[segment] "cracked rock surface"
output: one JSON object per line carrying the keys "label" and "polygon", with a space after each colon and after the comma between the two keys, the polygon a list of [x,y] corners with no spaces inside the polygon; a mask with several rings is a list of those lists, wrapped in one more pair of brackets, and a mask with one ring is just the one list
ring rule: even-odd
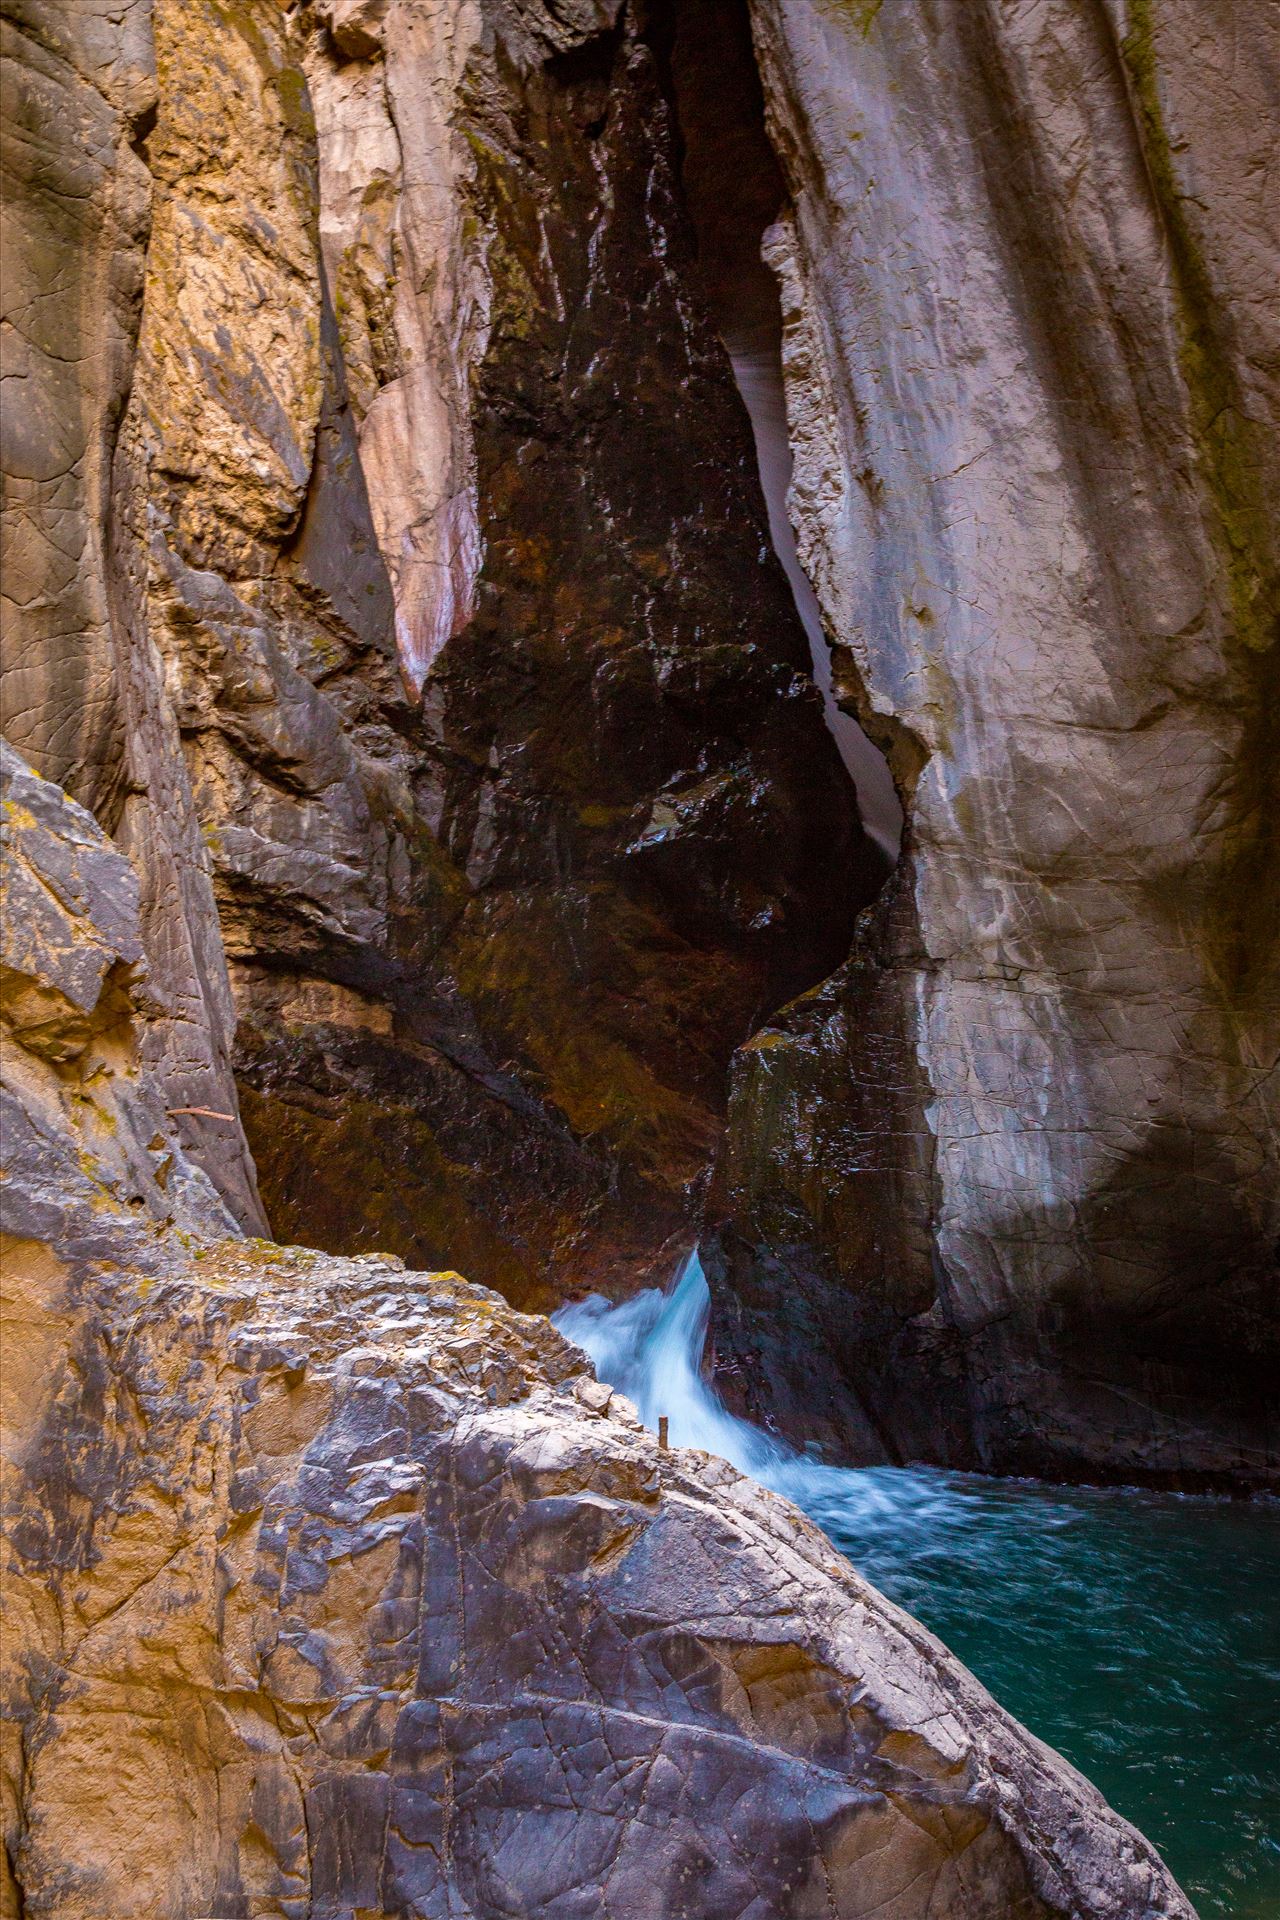
{"label": "cracked rock surface", "polygon": [[662,1451],[551,1325],[448,1273],[412,1273],[387,1255],[345,1259],[243,1238],[172,1135],[137,1042],[148,1014],[134,889],[127,866],[86,813],[6,754],[4,877],[18,930],[4,951],[6,1201],[4,1427],[5,1582],[2,1912],[52,1920],[341,1920],[542,1914],[641,1920],[828,1915],[961,1920],[1188,1920],[1191,1912],[1148,1847],[1071,1769],[1012,1722],[938,1643],[874,1592],[791,1507],[704,1454]]}
{"label": "cracked rock surface", "polygon": [[836,965],[879,872],[821,717],[802,630],[768,538],[747,420],[695,283],[666,60],[667,9],[394,3],[282,9],[271,0],[157,0],[116,21],[26,0],[8,69],[20,110],[7,151],[13,339],[5,582],[15,601],[2,690],[13,742],[96,813],[138,869],[152,992],[170,1011],[147,1032],[186,1139],[246,1229],[465,1267],[521,1305],[553,1303],[558,1271],[618,1290],[664,1262],[721,1130],[728,1059],[763,1014]]}

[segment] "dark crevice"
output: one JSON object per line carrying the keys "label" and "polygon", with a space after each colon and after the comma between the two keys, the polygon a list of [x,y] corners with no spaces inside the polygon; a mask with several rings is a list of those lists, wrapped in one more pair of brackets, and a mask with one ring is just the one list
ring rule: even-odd
{"label": "dark crevice", "polygon": [[764,235],[786,207],[786,187],[769,139],[745,0],[681,0],[668,53],[679,124],[682,182],[696,239],[699,286],[730,358],[735,380],[751,421],[772,543],[789,582],[808,642],[826,721],[857,791],[862,823],[891,863],[901,844],[903,812],[887,760],[836,696],[829,648],[816,595],[800,563],[786,501],[792,470],[783,381],[781,305],[776,280],[762,258]]}
{"label": "dark crevice", "polygon": [[149,165],[147,150],[148,141],[157,124],[158,116],[158,103],[153,101],[139,112],[133,120],[130,133],[130,145],[133,151],[143,163]]}

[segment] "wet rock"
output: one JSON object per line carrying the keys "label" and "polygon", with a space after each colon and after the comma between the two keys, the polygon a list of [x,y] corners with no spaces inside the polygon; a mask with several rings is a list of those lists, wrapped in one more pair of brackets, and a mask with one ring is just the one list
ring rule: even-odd
{"label": "wet rock", "polygon": [[[6,1163],[2,1391],[5,1633],[0,1661],[3,1912],[68,1920],[178,1920],[193,1914],[489,1916],[536,1905],[618,1916],[857,1913],[892,1898],[900,1914],[1184,1916],[1190,1912],[1148,1847],[1072,1771],[1013,1724],[941,1648],[867,1587],[795,1511],[703,1454],[662,1451],[544,1318],[522,1316],[453,1273],[413,1273],[383,1254],[350,1260],[245,1239],[173,1133],[139,1043],[148,1018],[135,876],[89,815],[4,749],[3,1119]],[[30,1020],[33,994],[64,1017]]]}
{"label": "wet rock", "polygon": [[807,645],[768,537],[748,422],[697,290],[692,236],[676,173],[677,138],[661,24],[630,18],[573,54],[535,60],[509,25],[488,57],[504,88],[477,62],[467,96],[479,156],[473,198],[490,240],[490,329],[473,414],[480,524],[487,548],[472,621],[438,654],[424,700],[442,838],[472,890],[450,944],[459,986],[481,1027],[574,1129],[634,1180],[651,1218],[673,1230],[720,1126],[725,1065],[736,1039],[844,950],[855,912],[879,878],[807,672]]}
{"label": "wet rock", "polygon": [[[683,206],[671,62],[703,93],[665,5],[219,7],[197,0],[106,10],[23,0],[7,43],[15,394],[7,409],[6,722],[36,767],[93,809],[135,868],[152,1019],[139,1040],[183,1139],[244,1228],[265,1228],[250,1143],[277,1230],[351,1252],[389,1246],[421,1267],[460,1262],[526,1306],[587,1283],[616,1291],[654,1273],[692,1229],[732,1101],[714,1208],[721,1359],[749,1401],[771,1376],[779,1416],[870,1451],[1075,1473],[1261,1479],[1275,1471],[1276,1179],[1270,1064],[1277,1044],[1271,314],[1261,163],[1263,53],[1235,64],[1183,6],[1008,17],[763,2],[754,11],[771,124],[792,204],[768,246],[784,292],[796,523],[834,641],[836,687],[886,743],[912,814],[903,866],[842,970],[854,919],[877,880],[820,717],[793,608],[769,549],[748,430],[708,314],[725,308],[724,275]],[[27,1014],[54,1053],[81,1045],[73,1001]]]}

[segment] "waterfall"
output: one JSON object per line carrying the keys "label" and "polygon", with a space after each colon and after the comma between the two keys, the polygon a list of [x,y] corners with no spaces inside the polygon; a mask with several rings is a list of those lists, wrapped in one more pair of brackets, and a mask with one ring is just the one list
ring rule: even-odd
{"label": "waterfall", "polygon": [[668,1418],[670,1445],[695,1447],[717,1455],[802,1508],[874,1579],[887,1554],[895,1565],[911,1540],[922,1550],[955,1530],[967,1529],[971,1502],[954,1477],[934,1471],[885,1468],[846,1469],[826,1465],[729,1412],[700,1371],[710,1313],[710,1291],[696,1250],[684,1259],[668,1292],[650,1288],[615,1306],[597,1294],[559,1310],[552,1318],[558,1329],[590,1358],[599,1377],[631,1401],[645,1425],[656,1431],[660,1415]]}
{"label": "waterfall", "polygon": [[562,1309],[552,1317],[560,1331],[590,1357],[599,1376],[631,1400],[645,1424],[656,1431],[659,1416],[667,1415],[671,1445],[696,1447],[729,1460],[739,1470],[770,1485],[792,1455],[781,1444],[727,1410],[700,1372],[710,1307],[709,1289],[696,1251],[687,1255],[668,1294],[651,1288],[616,1306],[597,1295]]}

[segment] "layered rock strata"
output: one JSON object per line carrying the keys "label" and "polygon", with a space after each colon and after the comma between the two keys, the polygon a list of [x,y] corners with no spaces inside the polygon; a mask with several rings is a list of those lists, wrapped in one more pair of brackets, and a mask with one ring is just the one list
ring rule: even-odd
{"label": "layered rock strata", "polygon": [[[753,11],[771,127],[793,200],[768,249],[783,286],[794,517],[849,700],[886,743],[909,803],[902,869],[843,973],[752,1042],[739,1062],[721,1193],[721,1349],[743,1386],[776,1370],[792,1409],[821,1376],[828,1433],[878,1431],[880,1451],[1039,1472],[1269,1480],[1280,1470],[1276,1399],[1280,1209],[1274,1069],[1280,1042],[1277,696],[1277,241],[1267,195],[1276,142],[1274,22],[1177,4],[844,7],[825,0],[758,0]],[[771,1303],[794,1292],[803,1304],[780,1331]]]}
{"label": "layered rock strata", "polygon": [[[693,238],[680,193],[665,11],[320,7],[316,13],[164,0],[136,28],[135,102],[102,111],[100,201],[132,194],[129,246],[111,229],[120,311],[84,301],[82,355],[107,371],[75,387],[53,350],[28,381],[27,445],[75,403],[95,450],[76,498],[81,587],[101,609],[56,650],[38,620],[34,579],[16,631],[5,713],[41,768],[97,810],[140,871],[153,990],[172,1010],[153,1032],[190,1143],[246,1226],[263,1227],[229,1069],[232,1053],[263,1201],[277,1231],[348,1250],[387,1245],[422,1264],[458,1262],[522,1302],[551,1302],[566,1284],[629,1285],[692,1220],[695,1190],[720,1134],[729,1057],[765,1013],[836,965],[879,875],[810,682],[805,638],[769,540],[748,425],[693,272]],[[57,285],[81,239],[47,232],[45,173],[19,148],[12,197],[33,283]],[[22,489],[13,497],[14,580],[29,578]],[[85,170],[88,135],[73,118],[62,128],[67,164]]]}
{"label": "layered rock strata", "polygon": [[265,1225],[237,1112],[230,1054],[235,1018],[196,808],[143,599],[148,512],[137,457],[134,408],[121,425],[134,382],[144,276],[149,271],[153,180],[142,154],[158,106],[151,10],[140,4],[118,9],[17,0],[3,22],[4,143],[3,669],[0,711],[4,731],[50,778],[68,784],[129,850],[141,880],[143,921],[154,991],[169,1013],[149,1029],[148,1041],[165,1073],[184,1137],[207,1165],[236,1216],[249,1227]]}
{"label": "layered rock strata", "polygon": [[29,1920],[187,1920],[187,1916],[493,1916],[535,1910],[651,1920],[884,1913],[996,1920],[1189,1920],[1191,1911],[1148,1848],[1074,1772],[1009,1720],[941,1647],[862,1582],[795,1511],[703,1454],[663,1452],[545,1319],[514,1314],[494,1293],[381,1256],[343,1259],[231,1236],[229,1216],[168,1129],[141,1043],[148,1012],[134,877],[88,815],[6,753],[4,765],[6,1254],[4,1264],[5,1731],[0,1911]]}

